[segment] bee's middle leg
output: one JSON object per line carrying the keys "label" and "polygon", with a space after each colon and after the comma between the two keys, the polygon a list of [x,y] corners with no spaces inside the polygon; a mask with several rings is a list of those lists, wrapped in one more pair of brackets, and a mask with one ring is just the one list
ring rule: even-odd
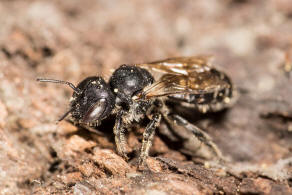
{"label": "bee's middle leg", "polygon": [[143,165],[143,162],[144,164],[146,158],[147,158],[149,154],[149,150],[151,147],[153,138],[155,134],[155,130],[160,123],[161,119],[161,114],[157,113],[155,114],[153,114],[151,118],[152,118],[148,125],[147,126],[143,134],[143,139],[142,144],[141,151],[138,163],[139,165]]}

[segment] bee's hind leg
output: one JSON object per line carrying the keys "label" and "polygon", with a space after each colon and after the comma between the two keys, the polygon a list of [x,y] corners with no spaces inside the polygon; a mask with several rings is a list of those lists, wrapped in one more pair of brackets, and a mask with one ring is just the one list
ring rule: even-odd
{"label": "bee's hind leg", "polygon": [[196,126],[192,124],[185,119],[178,115],[174,114],[166,114],[168,115],[164,115],[165,120],[172,126],[181,126],[192,133],[197,139],[203,143],[209,148],[211,149],[212,153],[214,153],[217,158],[221,161],[225,162],[226,161],[222,154],[220,150],[217,146],[212,140],[210,136],[202,130]]}

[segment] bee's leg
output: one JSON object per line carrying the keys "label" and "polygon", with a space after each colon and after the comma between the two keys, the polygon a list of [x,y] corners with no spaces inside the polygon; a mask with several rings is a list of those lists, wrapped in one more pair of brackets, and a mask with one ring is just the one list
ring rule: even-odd
{"label": "bee's leg", "polygon": [[225,160],[221,152],[217,146],[212,140],[210,136],[202,130],[196,126],[192,124],[185,119],[180,116],[175,114],[171,114],[171,115],[164,116],[168,123],[175,126],[176,125],[182,126],[187,130],[191,132],[203,143],[210,148],[215,155],[219,158],[219,160],[225,161]]}
{"label": "bee's leg", "polygon": [[138,163],[139,165],[143,165],[145,161],[148,156],[150,147],[151,147],[153,138],[155,133],[155,130],[160,123],[161,119],[161,114],[157,113],[152,115],[151,120],[147,126],[143,134],[143,139],[142,144],[141,151]]}
{"label": "bee's leg", "polygon": [[126,144],[125,133],[126,129],[122,121],[123,114],[122,110],[121,112],[118,112],[116,118],[114,129],[115,138],[115,142],[116,144],[117,150],[119,154],[120,155],[127,160],[128,160],[128,158],[125,151],[127,150],[125,148]]}

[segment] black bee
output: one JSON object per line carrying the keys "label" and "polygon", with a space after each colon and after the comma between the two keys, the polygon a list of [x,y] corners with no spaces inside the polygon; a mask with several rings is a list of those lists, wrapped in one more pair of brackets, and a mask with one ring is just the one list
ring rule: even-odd
{"label": "black bee", "polygon": [[[171,113],[171,108],[166,105],[167,101],[174,102],[185,107],[192,107],[197,110],[204,113],[211,111],[218,111],[228,107],[234,102],[236,93],[231,81],[227,75],[215,69],[209,64],[208,57],[200,56],[184,57],[172,58],[144,64],[122,65],[114,71],[108,83],[102,77],[96,76],[87,78],[80,82],[76,87],[71,83],[64,81],[48,79],[36,79],[41,82],[50,82],[66,84],[70,86],[74,91],[70,103],[70,110],[61,117],[60,121],[70,114],[74,121],[81,124],[89,126],[98,126],[102,120],[113,114],[116,116],[114,130],[116,144],[118,153],[126,159],[127,157],[125,150],[126,142],[125,133],[130,126],[134,123],[138,123],[146,117],[150,120],[144,131],[142,145],[139,160],[140,166],[144,162],[148,155],[156,129],[159,125],[162,119],[172,125],[179,125],[190,131],[201,141],[205,144],[220,158],[222,158],[221,152],[206,133],[180,116],[176,114]],[[154,80],[154,73],[157,74]]]}

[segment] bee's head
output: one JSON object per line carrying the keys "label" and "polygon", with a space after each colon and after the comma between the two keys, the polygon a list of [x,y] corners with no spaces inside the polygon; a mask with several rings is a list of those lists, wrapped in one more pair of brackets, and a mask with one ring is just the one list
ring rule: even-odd
{"label": "bee's head", "polygon": [[65,84],[69,85],[74,91],[72,97],[70,101],[70,110],[63,115],[59,120],[60,121],[62,120],[70,113],[72,117],[75,121],[79,123],[92,125],[93,124],[99,124],[101,120],[109,116],[111,113],[115,105],[115,96],[110,89],[110,88],[103,78],[93,76],[95,77],[89,77],[80,82],[76,87],[71,83],[64,81],[55,80],[49,79],[37,79],[37,81],[44,82],[49,82]]}

